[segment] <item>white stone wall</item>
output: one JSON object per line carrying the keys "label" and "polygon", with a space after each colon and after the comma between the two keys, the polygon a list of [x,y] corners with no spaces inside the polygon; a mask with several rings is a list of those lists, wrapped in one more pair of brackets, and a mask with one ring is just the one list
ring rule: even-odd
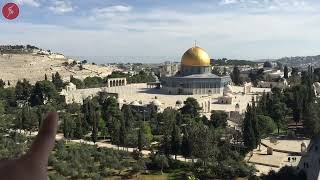
{"label": "white stone wall", "polygon": [[179,93],[179,89],[181,89],[183,90],[181,94],[190,95],[203,95],[218,94],[222,94],[223,90],[223,86],[222,88],[177,88],[167,87],[163,87],[163,89],[167,94],[178,95]]}

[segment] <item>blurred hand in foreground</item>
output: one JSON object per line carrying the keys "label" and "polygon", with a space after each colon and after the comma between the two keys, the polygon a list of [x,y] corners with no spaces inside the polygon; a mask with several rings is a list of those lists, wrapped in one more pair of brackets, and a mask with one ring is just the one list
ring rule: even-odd
{"label": "blurred hand in foreground", "polygon": [[47,180],[47,169],[49,153],[53,149],[55,142],[55,138],[57,130],[58,122],[58,114],[53,112],[52,112],[47,114],[47,115],[43,122],[38,134],[35,139],[27,153],[19,158],[15,159],[1,160],[0,163],[0,179],[7,180]]}

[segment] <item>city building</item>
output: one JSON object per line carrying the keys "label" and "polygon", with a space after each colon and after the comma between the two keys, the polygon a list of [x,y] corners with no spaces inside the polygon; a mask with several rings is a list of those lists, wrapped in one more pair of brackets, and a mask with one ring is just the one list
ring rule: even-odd
{"label": "city building", "polygon": [[187,95],[206,94],[222,94],[223,88],[227,85],[231,83],[231,80],[229,76],[220,77],[216,75],[211,73],[210,57],[203,49],[197,46],[194,46],[186,51],[183,55],[181,61],[181,69],[175,76],[169,77],[162,77],[161,81],[163,89],[169,94],[183,94]]}
{"label": "city building", "polygon": [[172,62],[174,63],[170,62],[165,62],[164,65],[160,66],[159,71],[160,77],[167,77],[174,76],[180,69],[180,63]]}

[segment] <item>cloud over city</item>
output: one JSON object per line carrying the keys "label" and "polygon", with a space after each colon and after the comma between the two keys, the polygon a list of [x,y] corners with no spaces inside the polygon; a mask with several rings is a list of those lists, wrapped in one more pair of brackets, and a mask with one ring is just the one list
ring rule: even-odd
{"label": "cloud over city", "polygon": [[[20,41],[22,43],[33,43],[57,50],[72,55],[92,55],[103,56],[107,55],[132,56],[144,55],[157,56],[178,56],[196,40],[206,49],[212,57],[220,57],[250,59],[273,58],[291,55],[311,55],[320,53],[315,46],[320,39],[318,34],[320,17],[316,11],[320,5],[315,1],[291,0],[229,0],[200,2],[189,1],[183,4],[166,1],[159,5],[149,4],[136,4],[127,2],[95,3],[88,4],[84,1],[68,1],[53,1],[47,5],[53,14],[39,19],[32,17],[11,23],[0,24],[1,31],[5,31],[7,36],[2,38],[2,42],[9,43]],[[27,37],[19,35],[18,27],[29,30]]]}

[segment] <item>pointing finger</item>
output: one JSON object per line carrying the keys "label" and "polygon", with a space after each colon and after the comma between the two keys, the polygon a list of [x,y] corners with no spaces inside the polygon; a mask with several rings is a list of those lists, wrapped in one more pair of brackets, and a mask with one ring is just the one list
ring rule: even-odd
{"label": "pointing finger", "polygon": [[42,124],[38,134],[35,139],[28,153],[28,154],[30,158],[33,162],[38,162],[45,166],[47,165],[48,157],[50,152],[53,148],[54,146],[58,123],[58,114],[53,112],[49,113],[48,113]]}

